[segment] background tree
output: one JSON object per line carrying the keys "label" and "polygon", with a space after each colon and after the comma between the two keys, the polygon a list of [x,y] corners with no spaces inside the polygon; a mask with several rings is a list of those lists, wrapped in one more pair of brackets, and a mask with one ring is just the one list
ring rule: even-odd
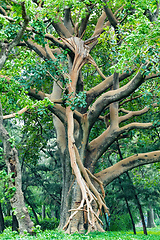
{"label": "background tree", "polygon": [[[53,113],[53,121],[57,139],[57,144],[61,161],[63,185],[62,190],[60,227],[64,227],[68,233],[84,231],[84,221],[89,231],[94,230],[102,231],[99,218],[102,208],[110,215],[104,199],[104,190],[103,185],[107,185],[123,173],[141,165],[160,161],[160,151],[155,151],[134,155],[126,158],[99,172],[95,173],[97,162],[113,143],[119,138],[124,138],[126,133],[133,129],[149,129],[158,125],[156,118],[159,108],[158,103],[159,41],[158,35],[159,25],[159,2],[150,2],[110,1],[94,1],[66,2],[47,0],[42,2],[25,0],[28,6],[27,12],[31,19],[27,30],[14,54],[21,55],[15,65],[19,71],[13,80],[3,79],[3,86],[9,86],[9,90],[2,89],[2,105],[12,99],[12,106],[8,106],[6,113],[11,114],[3,118],[9,118],[21,113],[33,108],[45,117],[46,109]],[[1,10],[6,10],[6,15],[2,12],[6,22],[2,28],[3,38],[8,38],[11,42],[21,22],[18,15],[14,16],[15,5],[7,9],[5,2]],[[10,61],[2,71],[2,75],[12,75],[10,70],[6,69],[14,63]],[[140,106],[140,111],[134,104],[134,100],[143,97],[143,105]],[[9,91],[21,93],[14,99],[9,95]],[[40,101],[33,101],[25,97],[24,87],[29,96]],[[141,116],[146,115],[150,110],[153,115],[142,118]],[[153,98],[148,97],[151,93]],[[18,113],[18,109],[22,108]]]}

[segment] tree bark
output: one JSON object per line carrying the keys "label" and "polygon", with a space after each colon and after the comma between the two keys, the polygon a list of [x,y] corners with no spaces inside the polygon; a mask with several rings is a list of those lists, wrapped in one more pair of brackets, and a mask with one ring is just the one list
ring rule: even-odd
{"label": "tree bark", "polygon": [[152,228],[156,227],[156,225],[154,221],[154,212],[152,207],[150,203],[149,208],[149,210],[147,212],[147,228]]}
{"label": "tree bark", "polygon": [[38,217],[36,213],[36,211],[35,211],[33,206],[25,196],[24,194],[25,203],[26,202],[32,209],[32,211],[34,215],[36,222],[37,225],[39,225],[39,222]]}
{"label": "tree bark", "polygon": [[1,203],[0,204],[0,233],[2,233],[4,229],[4,219],[2,210]]}
{"label": "tree bark", "polygon": [[21,172],[21,168],[20,163],[18,157],[18,153],[15,147],[13,147],[11,143],[9,134],[3,126],[3,118],[1,102],[0,103],[0,139],[2,140],[4,149],[4,156],[6,164],[8,169],[8,173],[10,176],[9,187],[12,195],[10,199],[10,204],[11,202],[12,209],[14,209],[14,214],[16,215],[19,225],[20,232],[21,234],[27,231],[28,233],[32,233],[33,222],[31,220],[27,209],[24,202],[24,198],[22,190]]}

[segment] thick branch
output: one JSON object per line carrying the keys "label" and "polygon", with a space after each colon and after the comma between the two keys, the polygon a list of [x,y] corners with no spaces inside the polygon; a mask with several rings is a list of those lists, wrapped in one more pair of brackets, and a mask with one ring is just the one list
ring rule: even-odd
{"label": "thick branch", "polygon": [[55,29],[61,38],[62,37],[68,38],[72,37],[72,35],[66,27],[65,27],[60,18],[56,21],[58,22],[52,22],[52,24]]}
{"label": "thick branch", "polygon": [[26,41],[25,42],[29,48],[35,51],[41,58],[46,59],[47,59],[47,55],[44,48],[41,46],[35,43],[30,39],[29,39]]}
{"label": "thick branch", "polygon": [[[95,101],[95,98],[99,96],[109,88],[113,85],[113,75],[104,78],[106,79],[91,89],[87,92],[87,105],[89,106],[94,99]],[[134,72],[134,70],[128,73],[124,73],[119,76],[119,81],[121,81],[132,75]]]}
{"label": "thick branch", "polygon": [[155,152],[143,153],[134,155],[125,159],[102,171],[94,175],[105,184],[103,185],[107,185],[115,179],[124,173],[136,167],[148,164],[158,162],[160,162],[160,151],[153,151]]}
{"label": "thick branch", "polygon": [[[117,20],[111,10],[107,5],[107,3],[104,7],[105,12],[111,25],[115,28],[117,28],[118,21]],[[105,4],[107,2],[104,0]]]}
{"label": "thick branch", "polygon": [[89,163],[90,170],[92,167],[93,169],[96,162],[102,155],[110,146],[118,137],[120,135],[129,131],[133,129],[144,129],[152,127],[154,125],[151,123],[141,123],[136,122],[128,124],[126,126],[119,128],[113,131],[112,132],[110,127],[105,131],[98,137],[92,141],[90,143],[88,148],[89,150],[87,157],[86,156],[88,165]]}
{"label": "thick branch", "polygon": [[86,18],[83,18],[80,25],[79,34],[80,38],[82,38],[86,29],[90,15],[90,13],[87,13],[85,17]]}
{"label": "thick branch", "polygon": [[71,35],[72,33],[73,35],[74,31],[71,18],[71,9],[67,6],[66,5],[64,12],[64,26],[67,28]]}
{"label": "thick branch", "polygon": [[141,67],[138,72],[131,81],[124,86],[116,90],[110,91],[100,96],[94,103],[90,109],[88,113],[88,117],[90,126],[90,129],[98,117],[104,109],[106,107],[111,103],[118,101],[128,96],[138,88],[143,82],[145,78],[143,75],[144,69],[143,71],[144,66],[146,69],[149,65],[148,63],[146,64],[141,66]]}
{"label": "thick branch", "polygon": [[[110,106],[110,128],[113,130],[118,128],[119,127],[118,114],[118,102],[113,102],[115,103],[111,103]],[[119,73],[114,72],[116,73],[114,73],[113,82],[113,90],[115,90],[119,88]]]}
{"label": "thick branch", "polygon": [[128,113],[124,116],[119,117],[119,123],[123,122],[129,119],[134,116],[138,116],[142,115],[147,112],[149,111],[149,107],[145,107],[144,109],[137,111],[128,111],[122,108],[123,109],[120,109],[118,110],[126,113]]}
{"label": "thick branch", "polygon": [[49,40],[57,46],[62,48],[63,49],[67,48],[65,46],[65,44],[64,44],[56,38],[50,34],[46,33],[48,34],[45,34],[45,38]]}

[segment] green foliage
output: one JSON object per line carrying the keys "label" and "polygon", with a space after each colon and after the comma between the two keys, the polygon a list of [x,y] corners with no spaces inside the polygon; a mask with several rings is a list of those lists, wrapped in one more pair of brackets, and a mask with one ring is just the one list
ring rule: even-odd
{"label": "green foliage", "polygon": [[75,97],[73,97],[73,93],[71,94],[65,94],[64,92],[63,97],[63,101],[65,102],[65,106],[71,106],[71,108],[73,111],[77,108],[75,107],[81,108],[85,108],[87,104],[85,100],[86,100],[86,92],[84,91],[82,92],[77,93]]}
{"label": "green foliage", "polygon": [[41,227],[41,229],[42,231],[47,230],[53,230],[57,228],[59,223],[59,221],[55,218],[46,218],[44,219],[39,221],[39,223]]}
{"label": "green foliage", "polygon": [[4,230],[4,231],[0,236],[1,240],[11,239],[15,239],[17,240],[22,239],[29,240],[33,240],[38,239],[36,240],[54,239],[61,240],[59,239],[70,240],[82,240],[80,239],[89,240],[89,239],[96,240],[105,240],[103,239],[112,240],[159,240],[160,229],[158,228],[153,229],[155,230],[149,230],[147,236],[143,234],[142,229],[139,229],[136,236],[132,234],[134,233],[130,232],[125,232],[121,231],[109,232],[102,233],[98,232],[90,233],[85,235],[74,233],[76,234],[69,235],[64,233],[64,232],[57,230],[53,231],[51,230],[47,230],[43,232],[39,231],[40,230],[36,231],[36,236],[29,236],[29,234],[24,235],[20,236],[16,232],[12,232],[10,227],[9,228]]}
{"label": "green foliage", "polygon": [[14,173],[7,174],[5,170],[1,170],[3,171],[0,171],[0,179],[4,184],[5,190],[5,194],[4,194],[5,196],[0,200],[3,201],[5,200],[5,197],[9,199],[11,199],[14,195],[16,191],[16,187],[14,186],[10,186],[9,182],[11,181],[14,182],[14,178],[12,178],[12,177]]}
{"label": "green foliage", "polygon": [[12,226],[12,216],[6,216],[4,219],[5,228],[8,228]]}
{"label": "green foliage", "polygon": [[110,230],[113,231],[123,231],[130,230],[132,229],[132,225],[130,217],[128,213],[124,214],[113,214],[113,218],[111,215],[110,226]]}

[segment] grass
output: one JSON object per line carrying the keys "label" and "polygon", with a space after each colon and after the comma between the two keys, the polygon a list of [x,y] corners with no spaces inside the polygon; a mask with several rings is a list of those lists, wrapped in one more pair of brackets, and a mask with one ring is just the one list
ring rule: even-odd
{"label": "grass", "polygon": [[101,233],[97,232],[91,233],[87,235],[83,234],[83,235],[78,234],[68,235],[66,234],[62,231],[57,230],[51,231],[53,230],[47,230],[43,232],[38,230],[36,236],[28,236],[30,235],[22,236],[18,235],[16,232],[12,232],[10,228],[6,229],[5,230],[1,235],[0,233],[0,239],[3,240],[13,239],[20,240],[20,239],[27,240],[44,240],[48,239],[49,240],[54,239],[73,240],[121,240],[160,240],[160,226],[153,229],[148,229],[148,234],[146,237],[143,233],[142,228],[137,228],[137,235],[134,235],[132,231],[123,232],[121,231],[116,231]]}

